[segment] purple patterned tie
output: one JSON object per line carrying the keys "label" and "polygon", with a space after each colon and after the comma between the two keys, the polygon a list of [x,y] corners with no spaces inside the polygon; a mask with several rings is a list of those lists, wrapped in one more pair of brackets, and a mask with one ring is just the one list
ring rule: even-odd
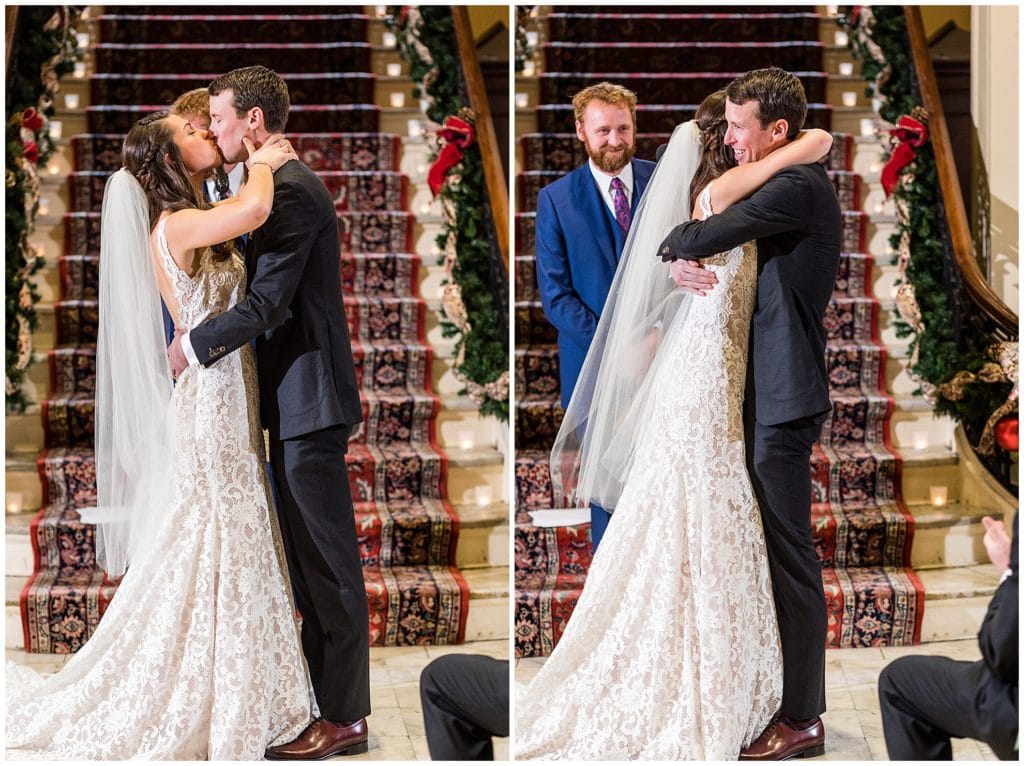
{"label": "purple patterned tie", "polygon": [[624,234],[628,233],[629,228],[631,221],[631,215],[630,206],[625,191],[625,186],[619,177],[614,177],[611,181],[612,196],[613,200],[615,215],[617,221]]}

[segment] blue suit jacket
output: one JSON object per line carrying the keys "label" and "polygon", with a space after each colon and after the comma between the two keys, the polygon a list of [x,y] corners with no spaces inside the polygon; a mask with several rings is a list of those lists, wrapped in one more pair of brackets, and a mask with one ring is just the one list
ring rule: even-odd
{"label": "blue suit jacket", "polygon": [[[536,272],[544,310],[548,319],[558,331],[562,406],[567,405],[593,336],[613,279],[626,239],[601,195],[587,163],[543,188],[538,195],[536,218]],[[634,212],[655,167],[654,163],[633,158],[634,189],[631,204]]]}

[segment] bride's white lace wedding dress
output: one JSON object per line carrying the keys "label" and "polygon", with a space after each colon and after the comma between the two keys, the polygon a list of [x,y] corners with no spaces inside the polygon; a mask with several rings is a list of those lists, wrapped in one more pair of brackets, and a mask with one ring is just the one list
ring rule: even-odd
{"label": "bride's white lace wedding dress", "polygon": [[[296,626],[276,517],[268,498],[253,352],[248,345],[207,368],[193,365],[179,378],[171,400],[175,437],[173,506],[148,553],[131,565],[95,634],[58,673],[46,677],[8,661],[6,684],[6,735],[9,758],[94,759],[261,760],[267,746],[289,741],[300,734],[316,710]],[[190,327],[233,306],[244,292],[244,265],[237,255],[218,263],[207,249],[193,278],[178,269],[168,253],[161,223],[158,231],[162,260],[180,304],[180,325]]]}
{"label": "bride's white lace wedding dress", "polygon": [[[742,411],[750,321],[756,294],[756,251],[753,242],[704,261],[719,279],[707,296],[694,299],[687,315],[667,329],[661,344],[650,418],[638,423],[640,445],[608,528],[590,568],[584,590],[558,645],[528,686],[517,685],[515,757],[584,760],[735,760],[741,748],[761,733],[778,709],[782,692],[781,656],[761,518],[745,468]],[[701,197],[702,211],[710,216],[709,186]]]}

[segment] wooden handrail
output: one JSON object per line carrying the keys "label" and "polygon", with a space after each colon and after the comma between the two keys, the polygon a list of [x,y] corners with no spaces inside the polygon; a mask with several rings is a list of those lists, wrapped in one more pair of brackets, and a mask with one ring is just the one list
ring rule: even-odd
{"label": "wooden handrail", "polygon": [[18,16],[18,6],[7,5],[5,13],[5,36],[6,42],[5,65],[5,75],[9,67]]}
{"label": "wooden handrail", "polygon": [[453,17],[455,34],[471,107],[476,116],[475,131],[480,148],[485,179],[496,235],[506,274],[509,274],[509,204],[507,187],[485,86],[476,51],[466,6],[452,6],[451,10]]}
{"label": "wooden handrail", "polygon": [[941,191],[957,266],[963,277],[967,292],[983,312],[991,318],[999,328],[1013,338],[1018,336],[1018,317],[990,286],[974,257],[973,242],[960,187],[946,121],[925,34],[919,5],[906,5],[905,12],[908,36],[924,108],[929,112],[928,129],[935,157]]}

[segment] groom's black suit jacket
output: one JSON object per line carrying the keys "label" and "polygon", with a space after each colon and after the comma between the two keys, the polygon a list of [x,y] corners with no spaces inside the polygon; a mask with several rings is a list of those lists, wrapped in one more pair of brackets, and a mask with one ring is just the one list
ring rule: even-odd
{"label": "groom's black suit jacket", "polygon": [[819,163],[791,167],[779,172],[750,197],[703,221],[692,220],[674,228],[659,249],[663,260],[687,259],[694,260],[720,253],[751,240],[757,239],[758,279],[756,307],[752,319],[750,352],[757,421],[769,426],[805,417],[821,415],[831,408],[825,359],[826,335],[822,319],[835,283],[841,247],[841,213],[837,196],[824,168]]}
{"label": "groom's black suit jacket", "polygon": [[246,254],[248,293],[234,308],[191,329],[189,338],[199,361],[207,366],[255,338],[262,421],[274,438],[288,439],[335,425],[353,426],[363,420],[341,288],[341,270],[338,225],[333,201],[322,180],[305,165],[293,159],[275,172],[273,208],[266,222],[249,239]]}

